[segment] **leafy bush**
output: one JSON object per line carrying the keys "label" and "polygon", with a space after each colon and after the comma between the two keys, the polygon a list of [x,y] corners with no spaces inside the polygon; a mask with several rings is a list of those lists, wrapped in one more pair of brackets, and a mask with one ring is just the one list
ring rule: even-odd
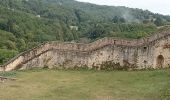
{"label": "leafy bush", "polygon": [[10,50],[4,49],[0,49],[0,64],[2,64],[7,61],[13,57],[17,54],[18,54],[18,51]]}

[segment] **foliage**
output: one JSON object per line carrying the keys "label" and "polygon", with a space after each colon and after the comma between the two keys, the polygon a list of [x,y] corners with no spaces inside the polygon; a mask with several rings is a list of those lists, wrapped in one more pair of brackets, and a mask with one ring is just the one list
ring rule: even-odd
{"label": "foliage", "polygon": [[[118,7],[100,6],[92,4],[78,2],[73,0],[0,0],[0,49],[9,51],[13,50],[14,51],[21,52],[30,48],[40,43],[47,41],[78,41],[82,38],[86,38],[92,41],[100,38],[107,37],[135,38],[140,38],[149,35],[157,30],[157,26],[166,25],[170,23],[170,16],[164,16],[159,14],[155,14],[149,11],[145,11],[140,9],[135,9],[124,7]],[[77,27],[76,29],[72,29],[71,27]]]}
{"label": "foliage", "polygon": [[17,53],[18,55],[18,51],[10,50],[4,49],[0,49],[0,64],[1,64],[7,61],[11,58],[15,56]]}
{"label": "foliage", "polygon": [[159,26],[163,26],[164,24],[163,19],[159,17],[154,21],[154,22],[155,25]]}

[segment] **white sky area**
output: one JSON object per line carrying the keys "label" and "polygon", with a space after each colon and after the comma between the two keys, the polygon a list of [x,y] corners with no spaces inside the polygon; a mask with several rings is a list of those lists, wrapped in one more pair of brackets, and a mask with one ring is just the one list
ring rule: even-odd
{"label": "white sky area", "polygon": [[170,15],[170,0],[77,0],[75,1],[87,2],[96,4],[101,5],[117,6],[124,6],[132,8],[139,8],[144,10],[148,10],[155,13],[158,13],[166,15]]}

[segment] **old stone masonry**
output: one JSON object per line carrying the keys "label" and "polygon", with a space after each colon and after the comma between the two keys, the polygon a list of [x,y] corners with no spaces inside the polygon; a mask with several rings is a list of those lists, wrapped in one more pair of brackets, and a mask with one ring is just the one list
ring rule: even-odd
{"label": "old stone masonry", "polygon": [[9,61],[5,64],[0,67],[0,71],[8,71],[20,69],[27,69],[35,67],[46,67],[50,68],[59,67],[75,67],[75,66],[79,67],[88,66],[90,69],[94,66],[98,66],[100,69],[100,66],[104,63],[109,61],[119,65],[122,66],[135,66],[139,69],[151,67],[154,68],[158,68],[162,67],[165,68],[170,66],[170,30],[166,30],[159,33],[156,33],[152,36],[145,38],[133,40],[128,40],[113,38],[104,38],[88,44],[78,43],[55,42],[48,42],[41,45],[32,49],[22,53],[17,56]]}

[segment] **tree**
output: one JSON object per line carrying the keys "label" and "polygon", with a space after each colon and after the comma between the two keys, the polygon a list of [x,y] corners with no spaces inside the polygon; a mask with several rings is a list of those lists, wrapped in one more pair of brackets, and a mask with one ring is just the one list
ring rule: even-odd
{"label": "tree", "polygon": [[16,22],[16,20],[12,19],[8,19],[7,24],[7,26],[8,30],[6,31],[13,32],[13,28]]}
{"label": "tree", "polygon": [[161,19],[163,18],[158,17],[154,22],[155,25],[159,26],[163,26],[164,24],[163,20]]}
{"label": "tree", "polygon": [[126,22],[124,18],[117,16],[116,16],[111,20],[115,23],[125,23]]}
{"label": "tree", "polygon": [[18,39],[17,42],[17,48],[20,50],[18,51],[22,51],[25,50],[26,46],[26,44],[24,40],[25,39]]}
{"label": "tree", "polygon": [[96,39],[104,36],[107,32],[104,27],[103,25],[99,24],[95,25],[91,30],[89,30],[88,34],[88,38],[92,39]]}

